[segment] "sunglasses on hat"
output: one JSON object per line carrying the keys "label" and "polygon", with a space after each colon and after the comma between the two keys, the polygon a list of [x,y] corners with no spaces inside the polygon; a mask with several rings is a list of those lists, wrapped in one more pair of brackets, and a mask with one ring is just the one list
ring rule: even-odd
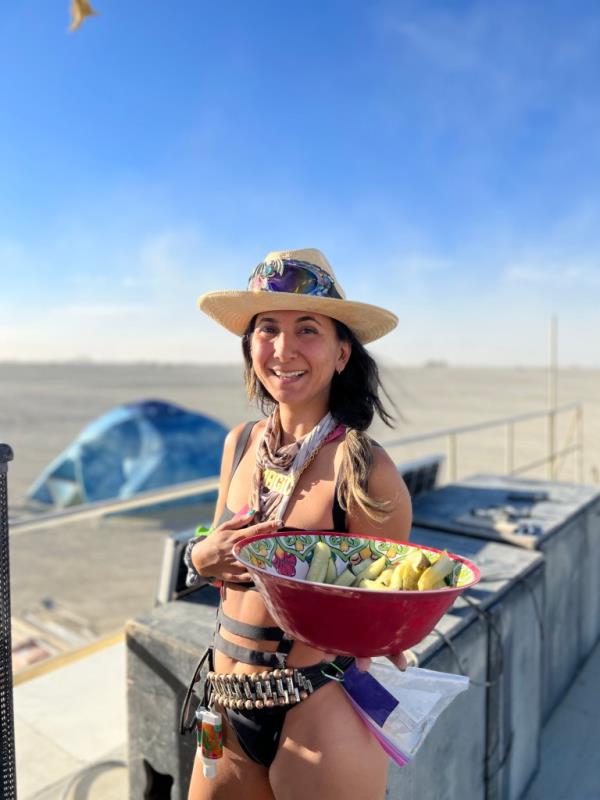
{"label": "sunglasses on hat", "polygon": [[280,292],[342,299],[331,276],[321,268],[309,262],[289,259],[278,259],[270,262],[262,262],[256,267],[249,280],[248,285],[248,291],[261,291]]}

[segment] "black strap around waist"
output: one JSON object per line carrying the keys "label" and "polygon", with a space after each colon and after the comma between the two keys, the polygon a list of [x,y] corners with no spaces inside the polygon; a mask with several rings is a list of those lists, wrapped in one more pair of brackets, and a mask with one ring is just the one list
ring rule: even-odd
{"label": "black strap around waist", "polygon": [[273,652],[266,652],[245,647],[234,643],[224,639],[217,629],[214,639],[214,644],[215,648],[227,656],[237,661],[253,665],[269,667],[281,667],[285,656],[290,651],[293,644],[292,640],[285,639],[280,643],[277,651]]}
{"label": "black strap around waist", "polygon": [[235,619],[229,616],[223,611],[222,606],[218,606],[217,621],[220,627],[229,632],[249,639],[280,642],[284,636],[284,632],[278,627],[266,627],[251,625]]}
{"label": "black strap around waist", "polygon": [[[216,627],[214,639],[214,645],[216,649],[233,659],[245,663],[259,666],[280,667],[286,656],[290,651],[294,642],[279,628],[274,626],[268,627],[252,625],[235,619],[227,615],[220,604],[217,612]],[[273,652],[267,652],[246,647],[232,642],[224,638],[220,632],[221,628],[231,633],[256,641],[272,641],[277,643],[277,650]]]}

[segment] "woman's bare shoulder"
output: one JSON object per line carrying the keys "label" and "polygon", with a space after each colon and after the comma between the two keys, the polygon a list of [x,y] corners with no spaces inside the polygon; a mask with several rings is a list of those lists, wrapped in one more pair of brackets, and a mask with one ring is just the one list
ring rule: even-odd
{"label": "woman's bare shoulder", "polygon": [[226,441],[237,441],[241,433],[248,423],[244,421],[231,428],[227,434]]}
{"label": "woman's bare shoulder", "polygon": [[372,447],[372,467],[369,482],[369,492],[378,499],[397,500],[402,503],[406,502],[410,503],[410,496],[404,480],[398,470],[396,465],[384,448],[380,446]]}
{"label": "woman's bare shoulder", "polygon": [[[225,438],[224,447],[231,447],[235,448],[243,432],[250,423],[249,421],[243,421],[230,429]],[[266,420],[252,421],[253,426],[249,435],[253,438],[263,431],[266,424]]]}
{"label": "woman's bare shoulder", "polygon": [[242,422],[230,429],[225,438],[223,448],[223,452],[224,456],[228,454],[234,455],[233,453],[240,437],[247,423]]}
{"label": "woman's bare shoulder", "polygon": [[[248,423],[249,422],[241,422],[230,429],[225,438],[223,446],[222,457],[222,471],[229,475],[235,452],[237,446],[241,436]],[[253,435],[256,425],[252,432]]]}

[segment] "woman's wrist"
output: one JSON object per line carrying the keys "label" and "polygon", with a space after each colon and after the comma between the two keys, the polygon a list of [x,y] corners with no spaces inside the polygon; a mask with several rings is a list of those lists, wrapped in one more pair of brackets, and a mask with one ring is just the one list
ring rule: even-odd
{"label": "woman's wrist", "polygon": [[210,576],[210,567],[207,571],[204,555],[205,555],[205,549],[201,546],[205,544],[205,540],[201,538],[197,538],[192,545],[190,553],[192,564],[197,573],[207,580]]}
{"label": "woman's wrist", "polygon": [[204,567],[198,545],[204,543],[203,538],[193,537],[188,543],[184,552],[184,562],[188,568],[188,572],[186,582],[188,586],[193,586],[202,582],[209,583],[217,579],[213,576],[205,573],[205,567]]}

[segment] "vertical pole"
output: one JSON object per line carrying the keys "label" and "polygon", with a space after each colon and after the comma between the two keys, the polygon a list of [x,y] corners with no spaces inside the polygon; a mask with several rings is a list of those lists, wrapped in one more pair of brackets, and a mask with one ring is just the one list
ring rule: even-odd
{"label": "vertical pole", "polygon": [[506,424],[505,441],[505,471],[507,475],[512,475],[514,468],[514,423],[510,422]]}
{"label": "vertical pole", "polygon": [[7,464],[14,457],[11,448],[4,444],[0,444],[0,797],[4,800],[16,800],[16,768],[14,742],[14,728],[12,668],[9,549],[7,481]]}
{"label": "vertical pole", "polygon": [[584,440],[583,417],[583,404],[579,404],[576,409],[577,429],[577,479],[579,483],[584,483]]}
{"label": "vertical pole", "polygon": [[457,478],[457,447],[456,434],[449,434],[448,439],[448,452],[449,476],[451,481],[455,481]]}
{"label": "vertical pole", "polygon": [[551,480],[556,478],[556,418],[557,396],[557,346],[558,320],[556,315],[551,315],[550,325],[549,360],[548,385],[548,406],[549,410],[548,419],[548,476]]}

